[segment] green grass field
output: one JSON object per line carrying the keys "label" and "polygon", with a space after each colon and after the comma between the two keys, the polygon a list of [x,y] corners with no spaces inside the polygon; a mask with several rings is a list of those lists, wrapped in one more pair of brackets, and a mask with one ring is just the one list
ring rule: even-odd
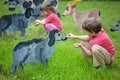
{"label": "green grass field", "polygon": [[[12,33],[10,32],[8,32],[8,36],[4,36],[0,38],[0,80],[120,80],[120,31],[112,32],[110,32],[110,27],[116,24],[117,22],[120,18],[120,1],[91,1],[84,1],[78,3],[76,9],[79,11],[84,11],[97,8],[98,9],[102,12],[101,13],[100,19],[101,17],[103,27],[106,31],[110,37],[115,47],[115,53],[116,51],[115,58],[115,59],[112,65],[108,67],[104,70],[96,70],[92,65],[92,60],[90,59],[83,58],[81,51],[81,49],[77,49],[73,47],[73,44],[76,42],[80,42],[80,41],[72,39],[67,39],[69,40],[62,42],[64,41],[56,42],[55,48],[56,46],[56,48],[55,52],[51,58],[49,58],[49,61],[47,66],[46,67],[44,66],[40,63],[38,63],[34,65],[27,64],[23,64],[24,66],[24,70],[22,71],[17,71],[18,77],[16,78],[13,77],[11,70],[11,64],[13,59],[12,56],[12,51],[15,45],[19,42],[25,40],[31,39],[33,38],[46,37],[45,31],[43,27],[42,26],[36,27],[34,26],[34,22],[32,22],[26,30],[26,35],[25,37],[16,39],[14,38]],[[61,15],[61,21],[63,26],[63,30],[62,33],[66,35],[71,32],[77,35],[82,35],[85,33],[83,32],[78,32],[77,27],[77,26],[73,21],[72,17],[71,16],[63,17]],[[3,0],[1,1],[0,2],[0,17],[6,14],[19,13],[19,7],[17,7],[16,11],[11,12],[9,11],[8,10],[8,5],[3,4],[3,2],[5,0]],[[64,10],[64,8],[67,3],[67,1],[60,1],[59,4],[59,12],[62,14]],[[18,31],[17,35],[19,38],[20,33]]]}

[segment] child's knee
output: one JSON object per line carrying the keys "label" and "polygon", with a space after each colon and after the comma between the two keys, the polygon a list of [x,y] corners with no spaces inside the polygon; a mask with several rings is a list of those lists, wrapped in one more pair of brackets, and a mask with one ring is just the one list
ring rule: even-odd
{"label": "child's knee", "polygon": [[47,28],[49,27],[49,24],[45,24],[44,27]]}
{"label": "child's knee", "polygon": [[98,45],[93,45],[92,50],[93,55],[94,53],[98,53],[100,49],[100,46]]}

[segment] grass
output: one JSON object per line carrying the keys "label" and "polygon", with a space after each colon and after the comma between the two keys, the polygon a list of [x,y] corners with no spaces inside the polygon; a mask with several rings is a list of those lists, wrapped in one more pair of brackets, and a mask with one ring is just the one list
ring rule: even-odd
{"label": "grass", "polygon": [[[46,67],[44,66],[40,63],[38,63],[34,65],[27,64],[23,64],[24,66],[24,70],[22,71],[17,71],[18,77],[16,78],[14,78],[11,72],[11,64],[13,59],[12,56],[12,51],[14,47],[17,43],[21,41],[30,39],[35,38],[41,37],[45,37],[48,36],[44,34],[44,29],[42,26],[38,27],[36,27],[34,26],[34,22],[32,22],[26,30],[26,36],[22,38],[16,39],[14,39],[11,32],[8,32],[8,36],[6,37],[4,36],[0,38],[0,80],[119,80],[120,78],[120,54],[120,45],[119,47],[120,41],[120,31],[112,32],[110,32],[110,27],[116,24],[116,20],[117,22],[120,18],[120,12],[119,14],[120,8],[119,6],[120,2],[120,1],[92,1],[94,2],[88,1],[85,1],[78,3],[77,8],[78,11],[83,11],[97,8],[98,9],[101,11],[101,15],[100,17],[102,21],[103,25],[103,26],[110,37],[115,47],[116,55],[115,54],[115,59],[112,65],[110,66],[105,70],[96,70],[92,65],[92,60],[90,59],[83,58],[82,54],[80,49],[77,49],[73,47],[73,43],[77,42],[81,42],[80,41],[71,39],[66,40],[68,41],[63,42],[61,41],[56,43],[56,48],[55,52],[51,58],[50,57],[49,62],[47,66]],[[70,32],[71,32],[77,35],[83,35],[84,33],[85,32],[80,33],[77,29],[77,26],[73,21],[70,15],[67,17],[61,17],[61,21],[63,26],[63,30],[62,33],[66,35],[67,34]],[[19,8],[15,9],[17,10],[13,12],[8,11],[8,5],[3,4],[3,1],[5,0],[2,0],[0,3],[1,7],[0,8],[0,17],[5,14],[20,13]],[[59,12],[62,14],[64,10],[64,8],[67,3],[67,1],[60,1],[59,4]],[[21,35],[20,34],[18,31],[17,36]]]}

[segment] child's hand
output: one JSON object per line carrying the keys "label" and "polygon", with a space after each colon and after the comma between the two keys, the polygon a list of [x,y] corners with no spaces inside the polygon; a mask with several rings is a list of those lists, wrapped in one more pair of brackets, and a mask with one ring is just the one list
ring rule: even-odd
{"label": "child's hand", "polygon": [[35,26],[38,26],[40,24],[40,20],[36,20],[35,22]]}
{"label": "child's hand", "polygon": [[67,36],[67,38],[73,38],[75,36],[71,33],[70,32]]}
{"label": "child's hand", "polygon": [[81,44],[80,43],[76,43],[75,42],[74,47],[77,48],[81,47]]}
{"label": "child's hand", "polygon": [[35,23],[35,26],[38,26],[39,24],[40,23]]}

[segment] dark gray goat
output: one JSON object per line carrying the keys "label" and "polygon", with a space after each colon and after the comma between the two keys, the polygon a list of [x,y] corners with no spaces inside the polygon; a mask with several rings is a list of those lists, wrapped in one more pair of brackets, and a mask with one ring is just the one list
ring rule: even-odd
{"label": "dark gray goat", "polygon": [[[34,9],[35,13],[39,15],[38,17],[37,15],[37,18],[39,18],[43,17],[42,12],[41,14],[40,8],[41,4],[44,4],[42,3],[47,2],[51,4],[55,9],[59,17],[60,17],[60,13],[58,11],[58,5],[59,3],[58,2],[60,1],[56,0],[5,0],[5,3],[8,4],[9,4],[9,9],[10,11],[14,11],[17,5],[18,7],[19,5],[21,12],[21,13],[25,13],[25,12],[27,8],[31,8]],[[33,21],[36,17],[32,17],[33,19]],[[32,20],[32,19],[31,18],[31,20]]]}
{"label": "dark gray goat", "polygon": [[66,36],[65,36],[61,33],[57,31],[59,30],[53,30],[51,31],[50,31],[47,38],[42,38],[29,40],[27,41],[19,42],[14,48],[13,53],[13,57],[14,59],[12,65],[12,70],[14,75],[16,75],[16,70],[17,66],[21,71],[23,68],[22,63],[26,63],[31,64],[39,62],[43,62],[41,63],[46,64],[48,60],[49,57],[52,56],[52,55],[55,50],[54,46],[55,42],[61,40],[65,40],[67,39]]}
{"label": "dark gray goat", "polygon": [[119,31],[120,29],[120,20],[119,20],[116,25],[110,28],[110,31]]}
{"label": "dark gray goat", "polygon": [[4,35],[7,35],[6,30],[13,31],[14,32],[14,36],[15,36],[15,32],[18,31],[22,32],[21,33],[21,36],[25,36],[25,30],[28,26],[30,22],[30,17],[33,16],[37,16],[34,12],[34,10],[32,8],[28,8],[25,13],[26,14],[20,14],[22,13],[18,14],[11,14],[2,16],[0,20],[0,36],[2,36],[2,31]]}

